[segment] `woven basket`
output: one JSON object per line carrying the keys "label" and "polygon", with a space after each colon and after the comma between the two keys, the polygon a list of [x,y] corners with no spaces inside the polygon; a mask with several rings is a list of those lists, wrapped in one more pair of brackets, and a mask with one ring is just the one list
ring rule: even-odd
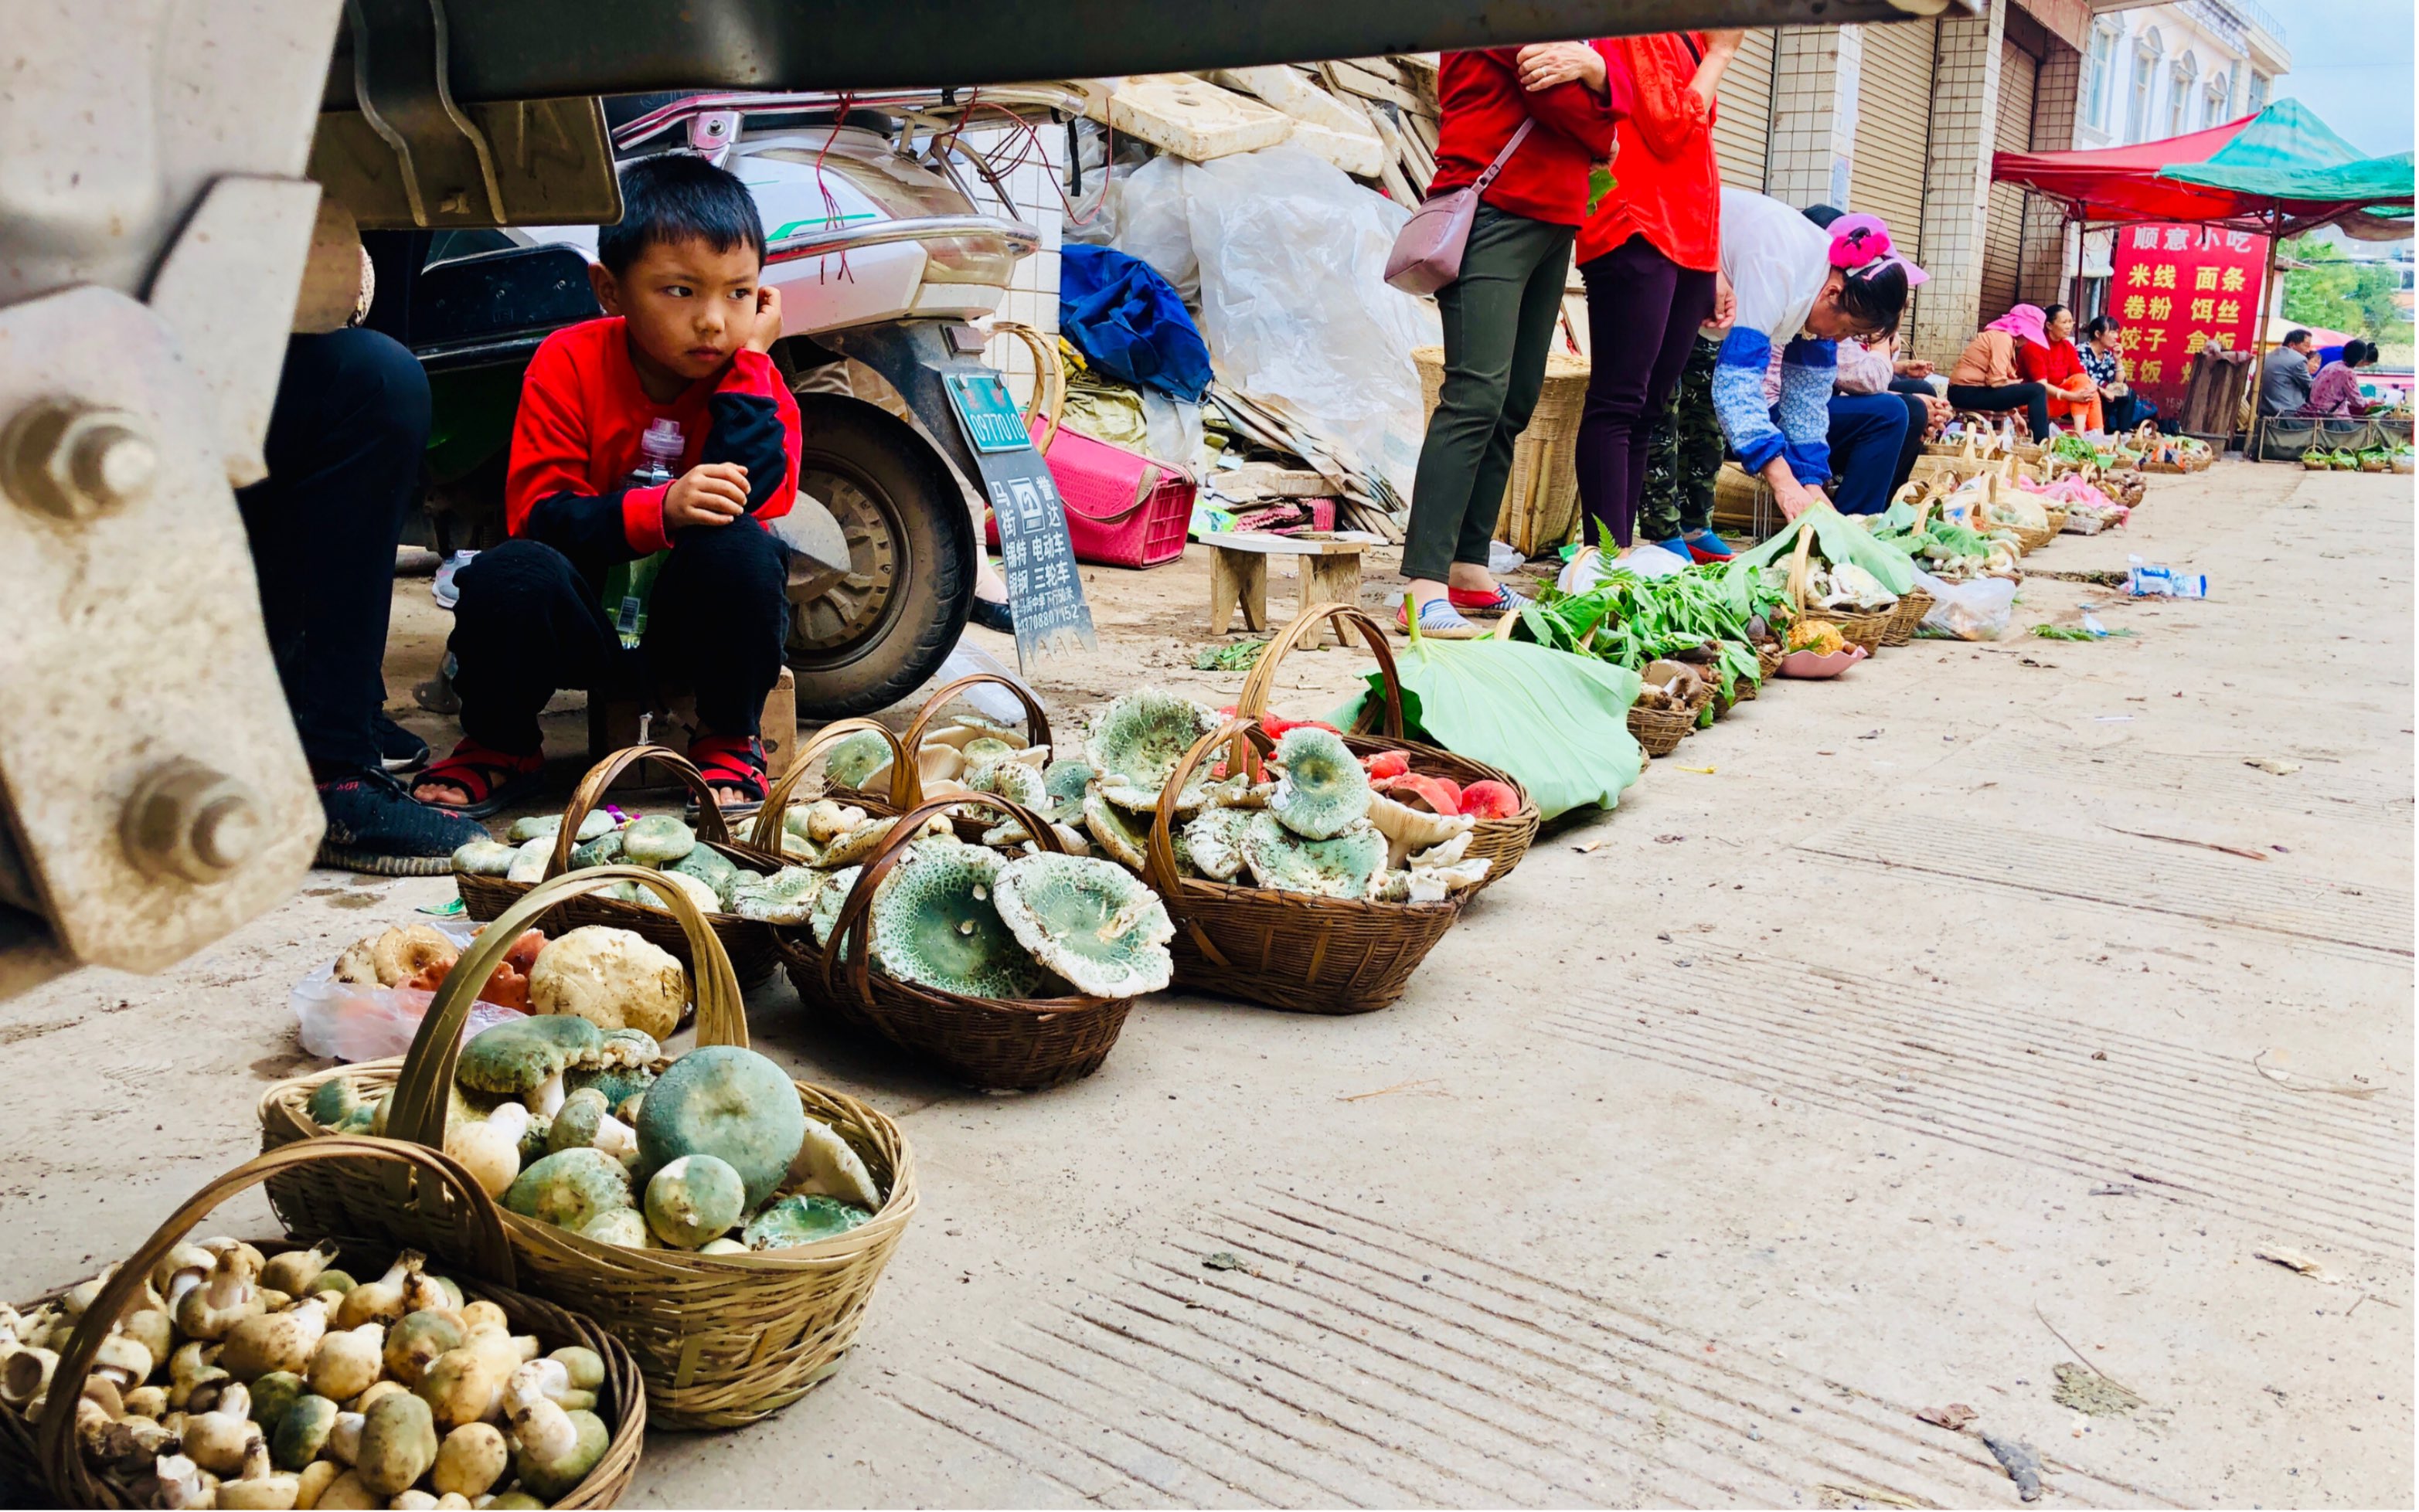
{"label": "woven basket", "polygon": [[[901,735],[891,737],[886,728],[869,720],[846,720],[824,726],[809,750],[820,752],[836,742],[822,738],[870,728],[885,735],[894,746],[891,791],[886,795],[856,789],[832,789],[826,785],[821,796],[837,799],[877,815],[897,815],[922,802],[920,771],[911,755],[919,750],[929,725],[967,689],[979,684],[994,684],[1009,690],[1025,709],[1028,746],[1051,744],[1052,731],[1045,712],[1026,689],[1009,677],[977,672],[939,687],[925,700]],[[747,842],[762,850],[765,813],[772,813],[776,825],[807,762],[803,751],[758,810],[760,816]],[[990,825],[978,817],[955,821],[960,836],[975,844]],[[906,788],[902,793],[897,752],[909,753]]]}
{"label": "woven basket", "polygon": [[[535,1294],[591,1318],[632,1351],[658,1425],[684,1428],[732,1428],[759,1420],[791,1404],[836,1369],[918,1201],[912,1153],[893,1123],[855,1099],[804,1083],[793,1084],[805,1111],[847,1139],[887,1197],[872,1219],[832,1240],[778,1251],[724,1256],[608,1245],[510,1211],[498,1214],[523,1283]],[[303,1105],[321,1082],[346,1077],[369,1096],[393,1089],[386,1129],[391,1139],[439,1147],[464,1023],[474,996],[518,933],[571,896],[624,880],[654,888],[689,934],[700,967],[691,973],[699,1046],[749,1044],[739,985],[708,922],[677,888],[645,867],[606,866],[543,882],[472,944],[438,989],[408,1055],[287,1080],[265,1092],[258,1105],[265,1151],[331,1137],[311,1119]],[[476,1209],[393,1173],[333,1159],[283,1170],[267,1183],[270,1203],[289,1230],[303,1237],[359,1236],[449,1257],[464,1251],[464,1230],[481,1219]]]}
{"label": "woven basket", "polygon": [[1274,744],[1250,721],[1238,719],[1199,739],[1178,764],[1163,790],[1146,852],[1146,878],[1158,891],[1178,928],[1171,943],[1177,985],[1212,996],[1241,999],[1287,1011],[1340,1016],[1375,1011],[1399,999],[1415,969],[1457,918],[1473,893],[1464,890],[1439,903],[1413,904],[1333,899],[1181,876],[1177,869],[1172,834],[1176,799],[1195,770],[1223,745],[1231,770],[1254,770]]}
{"label": "woven basket", "polygon": [[[1506,771],[1407,737],[1401,709],[1399,678],[1389,641],[1375,621],[1359,610],[1344,604],[1320,604],[1303,612],[1274,634],[1253,666],[1235,709],[1237,719],[1256,721],[1269,714],[1277,668],[1287,655],[1305,641],[1315,642],[1330,620],[1337,625],[1339,641],[1347,625],[1358,631],[1378,664],[1384,700],[1364,699],[1361,718],[1345,738],[1348,748],[1362,757],[1391,750],[1403,753],[1414,772],[1445,778],[1462,787],[1484,779],[1502,783],[1518,796],[1520,807],[1510,818],[1480,820],[1474,825],[1467,856],[1487,858],[1491,863],[1480,891],[1510,875],[1523,858],[1541,825],[1541,811],[1521,784]],[[1507,616],[1502,628],[1508,631],[1512,617]]]}
{"label": "woven basket", "polygon": [[871,901],[926,819],[962,802],[990,807],[1021,824],[1046,851],[1064,850],[1055,832],[1042,817],[994,794],[980,793],[928,802],[906,811],[874,856],[865,862],[824,949],[805,926],[778,926],[775,938],[803,1001],[828,1005],[844,1018],[977,1088],[997,1091],[1038,1090],[1083,1077],[1100,1067],[1120,1032],[1132,1000],[1078,995],[1046,1000],[1001,1000],[963,995],[898,979],[871,969]]}
{"label": "woven basket", "polygon": [[1695,706],[1683,710],[1650,709],[1633,705],[1626,714],[1627,727],[1646,756],[1656,757],[1671,755],[1696,727],[1697,716]]}
{"label": "woven basket", "polygon": [[[489,1301],[502,1309],[514,1333],[534,1335],[545,1351],[579,1346],[594,1351],[607,1367],[594,1412],[612,1427],[607,1452],[588,1475],[555,1507],[610,1508],[628,1488],[639,1460],[647,1417],[647,1396],[630,1353],[590,1321],[515,1290],[515,1264],[495,1207],[460,1165],[435,1151],[388,1140],[331,1136],[323,1140],[262,1154],[214,1180],[184,1203],[133,1255],[116,1268],[87,1307],[54,1371],[57,1383],[86,1380],[107,1330],[133,1304],[151,1271],[199,1222],[230,1198],[304,1167],[367,1162],[410,1170],[444,1187],[468,1221],[466,1262],[445,1271],[469,1299]],[[77,1392],[54,1389],[39,1421],[0,1403],[0,1479],[39,1492],[42,1505],[130,1509],[151,1506],[137,1480],[86,1468],[76,1446],[73,1427]],[[362,1276],[379,1274],[389,1257],[378,1254],[375,1265],[346,1256]],[[281,1240],[255,1245],[265,1256],[295,1247]]]}
{"label": "woven basket", "polygon": [[737,845],[751,856],[760,867],[775,869],[796,862],[782,849],[784,818],[795,790],[816,760],[851,735],[871,732],[890,747],[889,785],[886,792],[824,787],[821,795],[877,816],[895,816],[924,802],[920,777],[900,737],[874,720],[855,718],[833,722],[822,727],[803,744],[787,771],[772,785]]}
{"label": "woven basket", "polygon": [[1810,527],[1799,530],[1787,577],[1793,619],[1834,624],[1844,641],[1864,647],[1869,653],[1881,648],[1896,608],[1875,612],[1844,611],[1806,604],[1805,596],[1815,533]]}
{"label": "woven basket", "polygon": [[1900,597],[1898,607],[1892,614],[1882,642],[1885,647],[1897,647],[1910,644],[1922,619],[1935,603],[1934,597],[1920,588],[1912,588]]}
{"label": "woven basket", "polygon": [[[1531,557],[1555,549],[1575,536],[1580,518],[1576,466],[1576,439],[1591,371],[1588,359],[1557,347],[1549,351],[1543,386],[1528,424],[1515,444],[1512,468],[1493,535]],[[1441,346],[1422,346],[1412,351],[1424,392],[1424,421],[1435,412],[1443,378],[1445,352]]]}
{"label": "woven basket", "polygon": [[1787,523],[1767,483],[1733,463],[1725,463],[1715,472],[1709,525],[1734,538],[1760,540],[1779,530]]}
{"label": "woven basket", "polygon": [[[734,840],[701,772],[682,755],[659,745],[644,744],[623,748],[609,755],[584,775],[565,808],[545,875],[548,879],[566,874],[581,820],[601,802],[610,784],[631,766],[650,759],[670,771],[699,799],[698,843],[708,845],[745,869],[763,873],[777,868]],[[593,896],[569,897],[530,926],[545,928],[550,936],[585,925],[607,925],[635,932],[695,969],[689,936],[670,914],[635,903]],[[716,912],[704,917],[742,982],[751,984],[769,978],[778,962],[766,925]],[[456,874],[457,890],[470,918],[485,923],[497,919],[540,885],[495,877]]]}

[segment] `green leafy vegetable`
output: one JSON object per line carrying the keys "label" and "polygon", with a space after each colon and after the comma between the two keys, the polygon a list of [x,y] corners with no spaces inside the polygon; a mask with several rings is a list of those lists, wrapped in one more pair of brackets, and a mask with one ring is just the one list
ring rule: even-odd
{"label": "green leafy vegetable", "polygon": [[1268,637],[1259,639],[1230,643],[1215,646],[1205,646],[1196,651],[1193,665],[1198,670],[1245,671],[1254,667],[1269,642]]}
{"label": "green leafy vegetable", "polygon": [[1906,552],[1875,537],[1827,505],[1816,505],[1760,545],[1733,557],[1728,571],[1734,578],[1772,562],[1785,564],[1795,551],[1800,534],[1810,529],[1815,533],[1814,549],[1826,563],[1854,563],[1874,575],[1892,594],[1904,594],[1915,583],[1915,566]]}
{"label": "green leafy vegetable", "polygon": [[[1641,773],[1641,753],[1626,727],[1626,714],[1641,688],[1636,673],[1543,646],[1507,640],[1441,641],[1415,636],[1396,657],[1406,720],[1412,736],[1507,771],[1520,782],[1547,819],[1588,803],[1610,808]],[[1373,728],[1382,710],[1382,682],[1373,672],[1368,691],[1333,711],[1329,722],[1348,730],[1366,714]]]}

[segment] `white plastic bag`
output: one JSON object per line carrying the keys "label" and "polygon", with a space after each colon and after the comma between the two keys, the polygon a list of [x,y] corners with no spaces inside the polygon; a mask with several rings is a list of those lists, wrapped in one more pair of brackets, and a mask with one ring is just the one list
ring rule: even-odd
{"label": "white plastic bag", "polygon": [[1336,436],[1408,497],[1422,439],[1424,405],[1412,349],[1441,341],[1438,319],[1425,303],[1383,283],[1383,266],[1408,212],[1304,148],[1282,145],[1198,164],[1163,156],[1116,185],[1117,248],[1149,263],[1194,303],[1219,379],[1239,390],[1284,399],[1319,429]]}
{"label": "white plastic bag", "polygon": [[[434,994],[430,991],[334,981],[332,957],[293,989],[288,1000],[297,1016],[299,1044],[308,1054],[352,1062],[407,1054]],[[521,1011],[480,1000],[472,1005],[464,1032],[465,1039],[493,1025],[526,1016]],[[466,951],[474,937],[470,931],[456,926],[438,925],[439,932]]]}
{"label": "white plastic bag", "polygon": [[1985,576],[1955,585],[1918,571],[1916,574],[1917,583],[1936,601],[1922,619],[1922,627],[1955,638],[1971,641],[1996,640],[2010,624],[2018,585],[2008,579]]}

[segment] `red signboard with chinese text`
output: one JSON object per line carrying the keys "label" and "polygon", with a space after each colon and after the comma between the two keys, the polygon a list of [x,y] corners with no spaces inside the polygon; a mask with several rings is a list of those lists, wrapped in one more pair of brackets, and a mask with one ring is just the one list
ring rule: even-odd
{"label": "red signboard with chinese text", "polygon": [[2117,229],[2108,310],[2125,326],[2124,359],[2129,381],[2168,414],[2177,413],[2188,376],[2191,359],[2215,337],[2232,350],[2252,350],[2268,239],[2248,233],[2181,224],[2135,224]]}

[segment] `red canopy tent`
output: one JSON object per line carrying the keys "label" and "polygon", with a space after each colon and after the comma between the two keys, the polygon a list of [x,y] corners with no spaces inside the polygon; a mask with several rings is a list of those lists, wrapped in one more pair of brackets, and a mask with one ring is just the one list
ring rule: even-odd
{"label": "red canopy tent", "polygon": [[2170,164],[2205,162],[2234,140],[2257,115],[2182,136],[2117,147],[2045,153],[1995,153],[1993,161],[1993,178],[2016,184],[2063,203],[2072,221],[2116,223],[2134,221],[2242,223],[2238,229],[2268,229],[2257,215],[2245,215],[2239,193],[2162,178],[2162,171]]}

